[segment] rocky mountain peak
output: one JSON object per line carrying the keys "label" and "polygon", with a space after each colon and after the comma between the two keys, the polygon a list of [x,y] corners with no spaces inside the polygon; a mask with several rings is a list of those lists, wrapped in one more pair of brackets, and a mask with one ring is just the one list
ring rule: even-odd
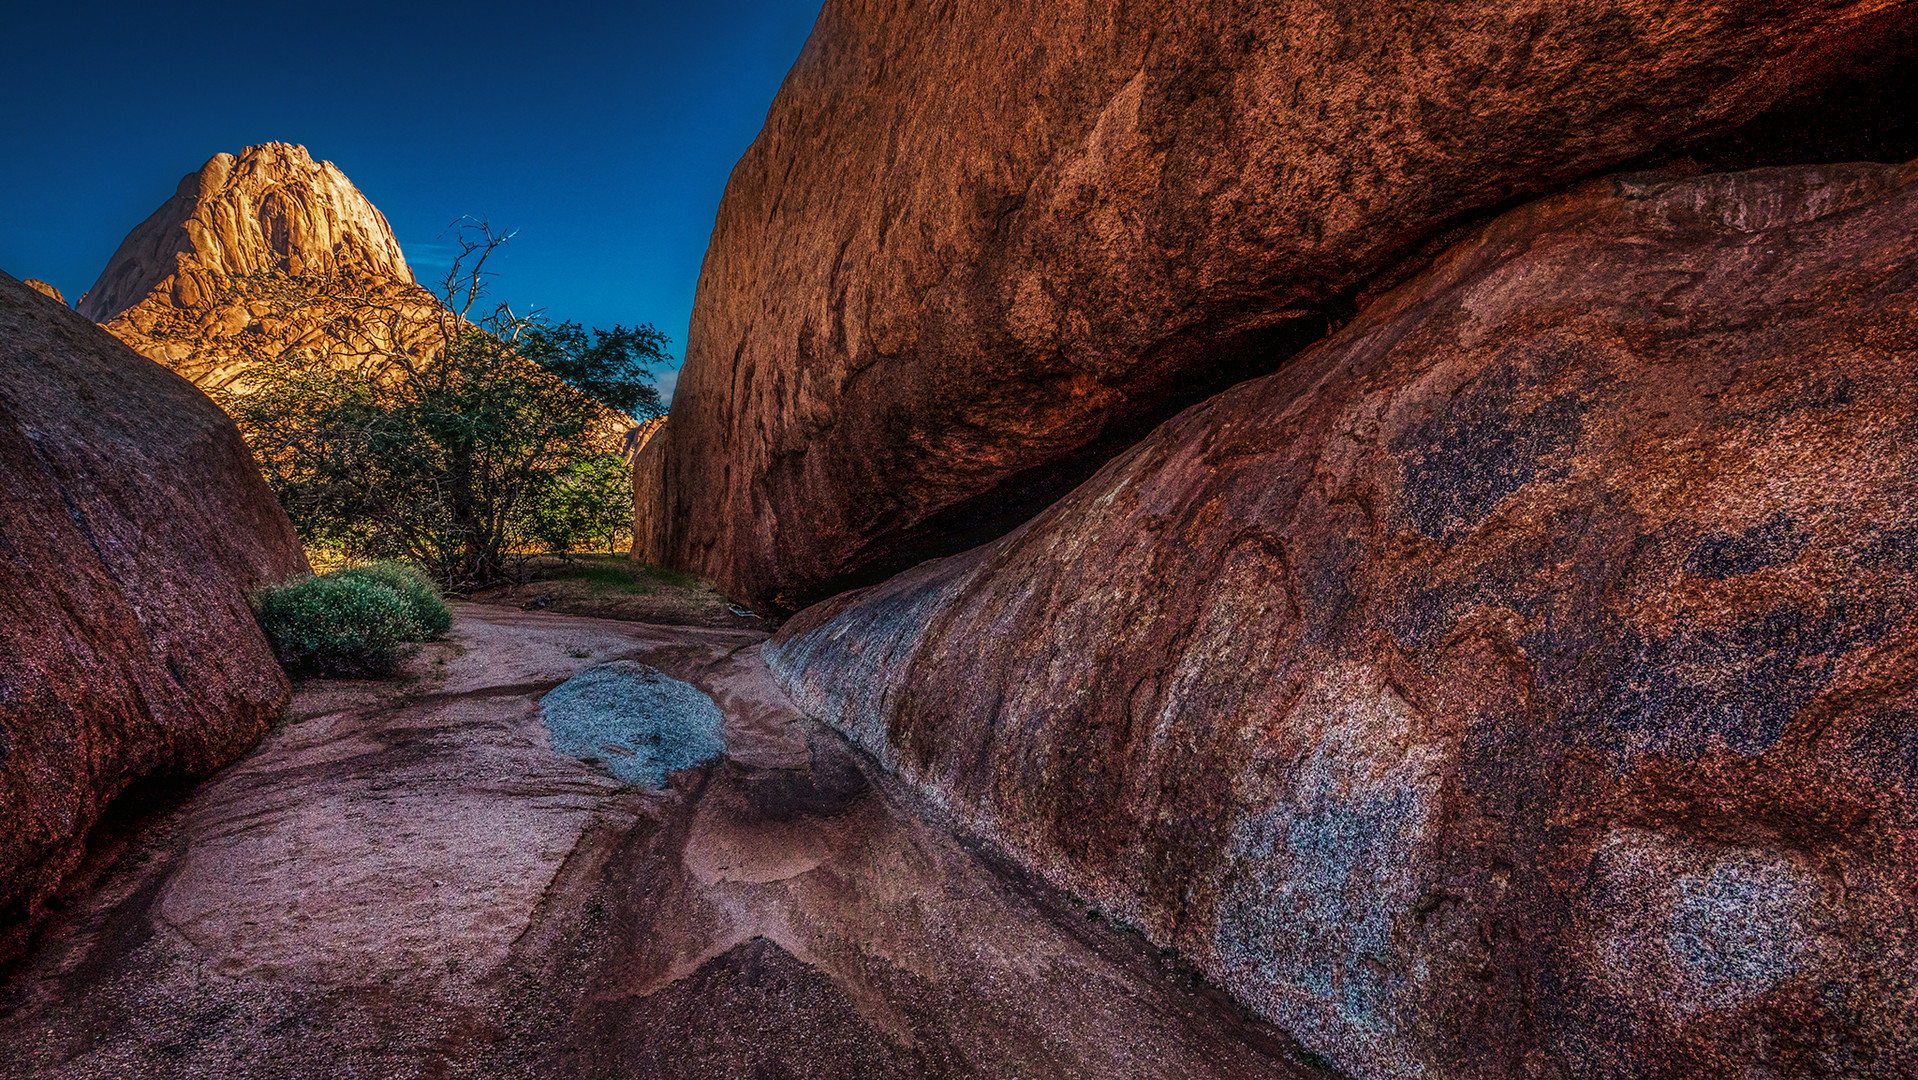
{"label": "rocky mountain peak", "polygon": [[[77,309],[141,353],[205,387],[230,387],[252,363],[292,348],[336,356],[349,363],[352,351],[326,341],[320,327],[351,326],[360,346],[417,353],[439,307],[431,294],[417,285],[386,219],[332,162],[315,161],[304,146],[271,142],[232,154],[219,153],[181,181],[174,195],[126,238]],[[362,325],[365,310],[408,312],[398,327]]]}
{"label": "rocky mountain peak", "polygon": [[106,323],[165,287],[179,306],[193,306],[205,293],[209,280],[277,272],[300,278],[344,270],[375,279],[411,284],[414,278],[386,219],[331,161],[315,161],[304,146],[269,142],[234,154],[219,153],[181,181],[174,195],[124,240],[92,288],[82,298],[77,309],[90,319]]}

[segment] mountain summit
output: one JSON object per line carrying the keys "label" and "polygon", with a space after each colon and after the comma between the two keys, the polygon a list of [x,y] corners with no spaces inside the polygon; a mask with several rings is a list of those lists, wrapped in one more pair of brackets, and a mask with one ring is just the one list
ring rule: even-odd
{"label": "mountain summit", "polygon": [[127,236],[77,308],[139,351],[205,386],[226,386],[251,359],[305,342],[316,325],[340,315],[339,304],[325,301],[351,293],[357,301],[430,305],[433,299],[417,285],[386,219],[332,162],[314,160],[304,145],[270,143],[215,155],[199,170],[183,178],[174,196]]}
{"label": "mountain summit", "polygon": [[269,143],[243,149],[238,156],[220,152],[182,180],[174,196],[127,236],[77,308],[96,322],[107,322],[164,287],[192,295],[188,280],[209,275],[233,277],[276,272],[302,278],[337,270],[359,270],[377,277],[411,284],[414,278],[386,219],[331,161],[315,161],[303,145]]}

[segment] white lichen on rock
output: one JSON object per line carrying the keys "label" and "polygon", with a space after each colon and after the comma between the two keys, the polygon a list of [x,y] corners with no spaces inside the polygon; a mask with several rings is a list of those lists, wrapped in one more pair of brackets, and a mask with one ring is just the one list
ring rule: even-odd
{"label": "white lichen on rock", "polygon": [[717,705],[694,685],[665,676],[650,666],[631,661],[617,661],[588,669],[547,694],[541,701],[541,712],[556,751],[601,764],[623,783],[655,788],[663,786],[667,774],[710,760],[724,752],[723,715]]}

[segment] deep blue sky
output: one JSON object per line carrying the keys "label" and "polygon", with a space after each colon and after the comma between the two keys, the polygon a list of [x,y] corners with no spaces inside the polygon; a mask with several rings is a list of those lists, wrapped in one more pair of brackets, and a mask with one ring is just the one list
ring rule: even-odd
{"label": "deep blue sky", "polygon": [[90,286],[122,238],[211,155],[266,141],[295,142],[336,163],[389,219],[419,279],[429,281],[444,260],[434,242],[453,219],[469,213],[521,232],[497,262],[496,294],[520,307],[542,306],[551,317],[605,326],[651,322],[672,337],[675,358],[682,356],[696,278],[726,177],[758,131],[775,92],[811,29],[820,0],[700,0],[694,3],[567,4],[257,3],[28,4],[8,13],[0,49],[0,270],[53,282],[73,301]]}

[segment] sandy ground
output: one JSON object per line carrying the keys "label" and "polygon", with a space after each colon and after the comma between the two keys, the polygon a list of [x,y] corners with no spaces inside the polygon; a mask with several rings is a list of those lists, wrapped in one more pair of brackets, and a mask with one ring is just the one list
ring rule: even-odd
{"label": "sandy ground", "polygon": [[[398,683],[308,682],[288,721],[243,761],[189,792],[151,792],[146,812],[116,819],[29,963],[0,984],[0,1077],[752,1077],[1308,1077],[1281,1034],[1255,1023],[1127,932],[996,864],[939,826],[937,811],[892,788],[838,738],[795,713],[764,672],[755,631],[646,625],[458,603],[453,639],[422,651]],[[705,690],[724,711],[725,758],[674,774],[664,791],[625,786],[594,765],[554,752],[538,714],[539,696],[584,669],[617,659],[638,660]]]}

